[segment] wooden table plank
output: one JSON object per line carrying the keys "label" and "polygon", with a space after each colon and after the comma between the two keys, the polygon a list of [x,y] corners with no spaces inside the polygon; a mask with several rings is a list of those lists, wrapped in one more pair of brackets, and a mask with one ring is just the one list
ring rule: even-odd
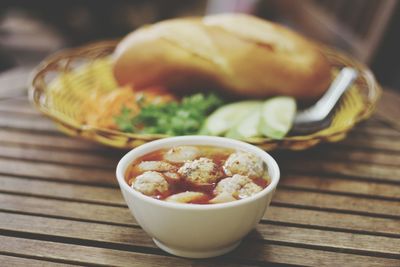
{"label": "wooden table plank", "polygon": [[25,147],[21,146],[5,145],[0,143],[0,157],[11,159],[26,160],[45,163],[57,163],[65,165],[65,164],[82,166],[84,167],[107,168],[114,169],[117,164],[119,159],[107,156],[107,155],[97,153],[93,154],[75,153],[77,152],[58,150],[40,149],[33,147]]}
{"label": "wooden table plank", "polygon": [[386,184],[353,180],[331,177],[296,175],[284,175],[280,180],[280,187],[284,186],[285,188],[294,189],[318,190],[318,192],[340,193],[349,194],[375,198],[386,198],[390,200],[400,200],[400,186],[394,186],[390,184]]}
{"label": "wooden table plank", "polygon": [[[103,266],[130,266],[134,267],[153,266],[190,266],[191,260],[176,257],[127,251],[118,250],[107,248],[101,248],[70,244],[65,244],[56,242],[35,240],[4,236],[0,236],[0,252],[11,253],[16,256],[34,256],[40,259],[47,260],[63,261],[67,263],[88,265],[93,264]],[[225,263],[214,260],[214,264],[211,260],[207,260],[203,263],[199,262],[198,266],[235,266],[233,263]]]}
{"label": "wooden table plank", "polygon": [[296,160],[278,159],[283,173],[286,174],[299,174],[322,175],[326,174],[333,175],[340,175],[352,178],[358,178],[370,180],[372,181],[400,183],[400,169],[396,166],[371,165],[366,163],[346,162],[315,160],[310,161],[306,159],[297,158]]}
{"label": "wooden table plank", "polygon": [[0,111],[5,113],[4,114],[8,112],[17,113],[28,115],[36,115],[41,116],[41,113],[30,104],[27,100],[27,96],[22,96],[24,97],[19,97],[8,99],[5,102],[4,100],[0,102]]}
{"label": "wooden table plank", "polygon": [[48,199],[24,196],[4,194],[0,194],[0,210],[39,215],[54,217],[74,219],[86,221],[92,221],[112,224],[129,225],[134,225],[134,220],[129,211],[126,207],[105,206],[105,205],[58,200],[56,199]]}
{"label": "wooden table plank", "polygon": [[75,139],[62,135],[56,135],[42,132],[35,134],[29,131],[19,131],[17,130],[0,128],[0,142],[4,144],[15,144],[27,146],[38,146],[50,148],[58,148],[67,151],[82,152],[86,152],[97,153],[106,151],[105,147],[103,147],[93,143],[79,139]]}
{"label": "wooden table plank", "polygon": [[352,135],[337,144],[339,145],[343,145],[347,147],[356,148],[366,148],[379,150],[386,151],[399,152],[400,150],[400,145],[398,141],[398,137],[375,137],[377,136],[372,137],[358,136]]}
{"label": "wooden table plank", "polygon": [[348,211],[357,214],[368,214],[376,216],[387,216],[400,218],[400,206],[398,201],[392,201],[376,199],[357,197],[314,192],[302,191],[283,188],[279,188],[275,194],[272,203],[289,204],[296,206],[314,207],[314,208],[344,211]]}
{"label": "wooden table plank", "polygon": [[[281,158],[283,157],[287,160],[298,160],[306,157],[309,161],[318,160],[331,161],[346,162],[365,163],[377,165],[385,165],[398,166],[400,161],[400,153],[389,153],[386,151],[374,151],[363,149],[358,148],[354,148],[350,149],[342,146],[338,146],[335,142],[334,144],[326,144],[307,151],[297,152],[272,152],[272,154],[276,154]],[[325,152],[329,150],[329,153]],[[400,135],[399,138],[400,141]]]}
{"label": "wooden table plank", "polygon": [[372,135],[382,137],[394,137],[398,138],[400,135],[400,131],[392,128],[387,127],[383,128],[378,127],[380,128],[375,127],[375,128],[369,126],[369,125],[362,124],[357,126],[351,130],[350,135],[356,134],[360,134],[360,135],[364,134],[370,136]]}
{"label": "wooden table plank", "polygon": [[11,159],[0,158],[0,171],[2,174],[41,178],[58,180],[62,181],[79,182],[90,184],[116,186],[115,170],[84,167],[61,165],[23,161]]}
{"label": "wooden table plank", "polygon": [[[146,254],[142,253],[128,251],[71,244],[64,244],[56,242],[0,236],[0,251],[19,255],[30,256],[39,254],[42,259],[53,260],[62,260],[68,262],[82,264],[93,264],[101,262],[102,265],[115,266],[186,266],[194,262],[187,259],[154,254],[148,254],[153,251],[146,251]],[[371,266],[397,266],[400,260],[396,259],[384,258],[351,254],[291,247],[281,245],[265,244],[258,242],[254,243],[250,240],[246,240],[234,253],[230,253],[223,257],[210,260],[196,260],[196,266],[236,266],[232,263],[239,260],[252,259],[253,264],[257,262],[265,262],[322,266],[342,265],[351,262],[355,262],[359,264]],[[75,255],[72,259],[68,255]],[[233,262],[227,262],[232,258]]]}
{"label": "wooden table plank", "polygon": [[268,222],[272,222],[277,224],[298,225],[302,227],[306,227],[327,230],[342,231],[366,233],[366,234],[390,236],[400,238],[400,222],[398,219],[386,218],[381,218],[362,215],[349,214],[336,212],[315,210],[300,209],[289,207],[271,206],[264,217]]}
{"label": "wooden table plank", "polygon": [[284,246],[275,245],[275,246],[267,244],[263,250],[260,249],[261,244],[257,243],[253,244],[253,243],[248,244],[245,241],[234,253],[237,258],[241,259],[240,255],[245,255],[245,258],[252,258],[256,257],[260,259],[260,261],[287,264],[311,266],[399,266],[399,260],[395,259],[381,258],[342,253],[327,251],[321,251],[304,248],[295,248]]}
{"label": "wooden table plank", "polygon": [[58,131],[52,121],[51,121],[40,116],[32,115],[27,116],[26,114],[13,113],[9,112],[0,112],[0,127],[20,129],[28,130],[33,131],[38,131],[53,132],[58,133]]}
{"label": "wooden table plank", "polygon": [[40,267],[64,267],[71,266],[70,264],[66,264],[39,260],[28,258],[16,257],[14,256],[0,255],[0,261],[3,266],[12,266],[14,267],[19,266]]}
{"label": "wooden table plank", "polygon": [[48,197],[58,199],[63,199],[73,201],[77,201],[110,205],[126,206],[126,205],[118,188],[108,188],[88,185],[61,183],[54,181],[49,181],[37,180],[29,178],[17,178],[9,176],[0,175],[0,191],[2,192],[15,193],[21,195],[29,195],[43,197]]}
{"label": "wooden table plank", "polygon": [[[400,258],[400,239],[396,238],[371,236],[363,234],[336,232],[277,225],[265,224],[259,224],[253,233],[246,238],[250,239],[261,240],[272,242],[283,243],[296,246],[305,245],[319,249],[333,249],[367,255],[386,256]],[[0,222],[0,228],[4,231],[22,232],[32,234],[36,234],[78,239],[150,248],[157,248],[147,234],[135,224],[137,227],[132,227],[73,221],[16,214],[0,213],[5,219]],[[81,243],[77,239],[76,243]]]}
{"label": "wooden table plank", "polygon": [[34,67],[30,67],[17,67],[4,71],[0,73],[0,99],[11,98],[11,97],[22,96],[26,95],[27,87],[27,82],[32,71]]}

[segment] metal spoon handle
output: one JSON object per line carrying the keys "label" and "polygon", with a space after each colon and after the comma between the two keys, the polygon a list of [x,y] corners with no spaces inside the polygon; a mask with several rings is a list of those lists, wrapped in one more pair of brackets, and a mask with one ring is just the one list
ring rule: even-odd
{"label": "metal spoon handle", "polygon": [[334,107],[342,95],[348,88],[357,77],[358,73],[355,69],[348,67],[344,67],[337,76],[324,95],[311,107],[303,111],[298,112],[295,118],[295,123],[300,123],[314,121],[318,121],[324,119],[330,112]]}

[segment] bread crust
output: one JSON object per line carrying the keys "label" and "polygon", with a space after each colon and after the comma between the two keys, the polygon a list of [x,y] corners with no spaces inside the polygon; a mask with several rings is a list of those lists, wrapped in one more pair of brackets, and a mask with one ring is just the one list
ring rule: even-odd
{"label": "bread crust", "polygon": [[217,89],[222,90],[228,94],[246,97],[266,97],[274,95],[285,95],[292,96],[301,101],[309,101],[320,97],[327,88],[330,82],[330,64],[314,43],[280,25],[243,14],[222,14],[202,18],[178,19],[168,20],[144,27],[130,34],[121,41],[114,54],[114,73],[119,84],[125,85],[129,84],[139,88],[154,86],[163,86],[183,92],[202,89]]}

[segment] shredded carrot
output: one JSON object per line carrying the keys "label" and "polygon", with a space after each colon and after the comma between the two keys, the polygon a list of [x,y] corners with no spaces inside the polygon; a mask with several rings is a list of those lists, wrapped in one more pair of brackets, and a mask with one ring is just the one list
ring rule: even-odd
{"label": "shredded carrot", "polygon": [[155,104],[168,102],[176,100],[176,97],[166,89],[161,87],[153,87],[136,91],[132,88],[128,86],[123,86],[125,87],[118,88],[107,93],[100,93],[98,89],[83,103],[81,113],[82,123],[101,128],[117,129],[117,125],[115,123],[115,116],[119,115],[123,107],[125,107],[131,110],[134,115],[140,112],[139,101],[143,104]]}

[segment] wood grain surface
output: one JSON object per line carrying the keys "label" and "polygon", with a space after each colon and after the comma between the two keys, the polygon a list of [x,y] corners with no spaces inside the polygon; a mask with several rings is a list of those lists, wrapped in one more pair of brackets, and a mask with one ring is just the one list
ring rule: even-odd
{"label": "wood grain surface", "polygon": [[385,93],[375,116],[357,126],[346,139],[338,143],[320,145],[307,151],[272,151],[282,170],[282,177],[269,209],[254,231],[250,233],[236,250],[223,256],[204,260],[194,260],[175,257],[158,249],[147,234],[142,230],[126,206],[116,182],[114,173],[117,162],[126,151],[109,148],[61,134],[50,121],[31,107],[25,95],[0,100],[0,266],[244,266],[258,266],[270,263],[275,265],[326,266],[400,266],[400,132],[393,119],[397,110],[393,105],[394,92]]}

